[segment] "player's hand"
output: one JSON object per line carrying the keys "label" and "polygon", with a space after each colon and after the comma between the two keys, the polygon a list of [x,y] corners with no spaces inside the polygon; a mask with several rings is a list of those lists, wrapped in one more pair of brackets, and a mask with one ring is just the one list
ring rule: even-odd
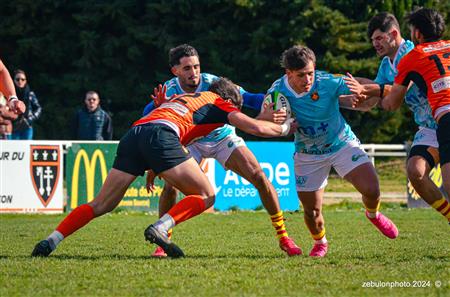
{"label": "player's hand", "polygon": [[24,113],[26,109],[25,103],[24,102],[17,99],[13,99],[8,102],[8,106],[10,110],[19,115]]}
{"label": "player's hand", "polygon": [[271,103],[266,106],[265,106],[261,112],[256,118],[256,119],[270,121],[279,124],[285,123],[287,115],[286,109],[283,108],[277,111],[274,110],[274,103]]}
{"label": "player's hand", "polygon": [[167,89],[166,85],[162,86],[164,85],[159,84],[157,88],[156,86],[154,89],[154,94],[150,96],[153,99],[155,107],[157,107],[169,100],[175,96],[173,96],[170,98],[166,97],[166,93]]}
{"label": "player's hand", "polygon": [[347,76],[343,78],[347,86],[351,92],[352,93],[355,95],[356,95],[359,100],[364,100],[368,97],[364,94],[364,86],[359,83],[350,73],[346,73]]}
{"label": "player's hand", "polygon": [[356,95],[352,94],[350,95],[340,95],[339,98],[339,102],[341,107],[350,108],[356,108],[360,102],[360,100]]}
{"label": "player's hand", "polygon": [[153,171],[154,170],[147,170],[146,183],[146,188],[148,193],[153,193],[153,192],[155,188],[154,181],[156,177],[156,176]]}

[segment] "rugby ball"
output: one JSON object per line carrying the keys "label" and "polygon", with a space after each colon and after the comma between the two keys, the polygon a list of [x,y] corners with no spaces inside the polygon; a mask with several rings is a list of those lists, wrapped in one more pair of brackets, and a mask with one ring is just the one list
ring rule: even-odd
{"label": "rugby ball", "polygon": [[283,108],[286,110],[287,115],[286,119],[288,119],[292,117],[291,108],[288,99],[281,93],[277,91],[275,91],[265,95],[261,109],[262,112],[270,103],[274,103],[274,107],[273,105],[274,110],[279,110]]}

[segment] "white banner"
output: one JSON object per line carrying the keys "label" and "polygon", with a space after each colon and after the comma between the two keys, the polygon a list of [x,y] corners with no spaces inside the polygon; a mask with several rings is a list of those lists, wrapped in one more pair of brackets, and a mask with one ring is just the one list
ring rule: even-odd
{"label": "white banner", "polygon": [[21,213],[25,212],[42,213],[63,213],[63,156],[62,145],[60,142],[44,141],[28,141],[0,140],[0,213]]}

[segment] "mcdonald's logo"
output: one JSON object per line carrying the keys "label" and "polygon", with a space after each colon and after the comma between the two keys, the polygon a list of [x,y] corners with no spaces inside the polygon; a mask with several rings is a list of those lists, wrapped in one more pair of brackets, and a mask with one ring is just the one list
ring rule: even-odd
{"label": "mcdonald's logo", "polygon": [[72,177],[71,201],[70,205],[72,209],[76,208],[78,206],[80,167],[81,160],[83,160],[83,163],[85,171],[87,200],[88,203],[94,199],[95,187],[95,182],[96,166],[98,162],[100,164],[102,183],[103,184],[107,176],[108,172],[106,164],[104,155],[102,151],[98,149],[96,149],[90,158],[84,149],[81,149],[77,154],[75,158]]}

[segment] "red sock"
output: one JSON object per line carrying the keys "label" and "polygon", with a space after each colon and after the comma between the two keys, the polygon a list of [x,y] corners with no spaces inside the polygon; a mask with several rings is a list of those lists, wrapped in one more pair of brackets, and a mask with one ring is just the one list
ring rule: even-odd
{"label": "red sock", "polygon": [[60,232],[65,238],[71,234],[84,226],[88,223],[95,217],[93,209],[90,205],[84,204],[74,209],[57,227],[56,230]]}
{"label": "red sock", "polygon": [[200,214],[205,211],[205,203],[201,195],[189,195],[173,206],[167,213],[175,220],[176,225],[195,216]]}

